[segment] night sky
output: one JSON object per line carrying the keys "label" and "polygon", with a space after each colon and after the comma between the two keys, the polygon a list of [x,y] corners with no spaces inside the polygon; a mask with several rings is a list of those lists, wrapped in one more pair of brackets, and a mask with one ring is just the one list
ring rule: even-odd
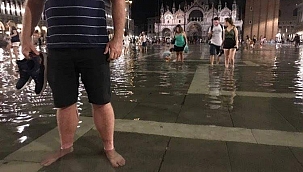
{"label": "night sky", "polygon": [[[147,18],[149,17],[153,17],[158,15],[158,0],[133,0],[132,9],[132,18],[134,18],[136,26],[137,25],[147,23]],[[179,4],[182,2],[184,2],[184,0],[159,0],[160,4],[160,8],[163,1],[164,5],[168,5],[171,7],[174,1],[176,4],[176,8],[178,9]],[[225,2],[228,2],[230,8],[233,1],[234,0],[222,0],[223,7]],[[237,3],[241,6],[243,6],[245,0],[237,0]],[[210,0],[210,2],[213,1],[217,4],[218,0]],[[193,0],[187,0],[188,4],[191,2],[193,2]]]}

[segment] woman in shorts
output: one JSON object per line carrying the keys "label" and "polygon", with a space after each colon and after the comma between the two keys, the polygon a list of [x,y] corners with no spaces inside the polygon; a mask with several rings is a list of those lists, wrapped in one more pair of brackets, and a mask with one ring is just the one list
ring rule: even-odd
{"label": "woman in shorts", "polygon": [[239,46],[238,35],[238,31],[233,22],[232,18],[225,18],[225,25],[226,27],[223,42],[223,46],[225,57],[225,67],[228,68],[231,63],[232,68],[233,66],[234,68],[234,63],[235,53]]}
{"label": "woman in shorts", "polygon": [[177,62],[184,62],[184,59],[183,52],[187,42],[187,37],[181,25],[177,25],[175,29],[174,42],[174,50],[176,53]]}
{"label": "woman in shorts", "polygon": [[13,48],[13,54],[14,54],[16,59],[18,60],[18,57],[20,42],[19,34],[17,30],[16,25],[14,22],[10,20],[7,24],[9,28],[10,35],[11,41],[11,45]]}

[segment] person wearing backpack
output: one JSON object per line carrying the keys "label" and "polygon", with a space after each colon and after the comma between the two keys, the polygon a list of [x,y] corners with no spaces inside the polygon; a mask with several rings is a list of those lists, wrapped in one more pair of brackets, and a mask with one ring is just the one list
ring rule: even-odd
{"label": "person wearing backpack", "polygon": [[217,17],[216,16],[213,20],[213,25],[209,28],[208,37],[209,35],[210,45],[210,64],[213,66],[215,59],[215,55],[217,58],[216,62],[218,65],[220,61],[219,56],[220,51],[223,40],[224,28],[219,22],[219,18]]}

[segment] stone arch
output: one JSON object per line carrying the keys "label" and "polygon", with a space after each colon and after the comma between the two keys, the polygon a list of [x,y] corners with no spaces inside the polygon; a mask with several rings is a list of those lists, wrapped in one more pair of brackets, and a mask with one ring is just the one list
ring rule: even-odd
{"label": "stone arch", "polygon": [[200,10],[195,10],[191,11],[191,13],[189,15],[189,19],[188,17],[189,21],[203,21],[203,16],[204,18],[203,12]]}
{"label": "stone arch", "polygon": [[[205,16],[205,11],[202,11],[204,10],[200,7],[194,7],[190,9],[186,12],[186,19],[188,20],[190,16],[190,14],[194,11],[200,11],[202,14],[202,16]],[[188,22],[190,22],[189,20]]]}
{"label": "stone arch", "polygon": [[186,33],[189,41],[190,43],[194,43],[198,41],[202,38],[203,29],[202,25],[199,22],[193,21],[189,23],[186,29]]}
{"label": "stone arch", "polygon": [[171,37],[172,33],[171,29],[167,28],[163,28],[162,31],[162,36],[165,37]]}

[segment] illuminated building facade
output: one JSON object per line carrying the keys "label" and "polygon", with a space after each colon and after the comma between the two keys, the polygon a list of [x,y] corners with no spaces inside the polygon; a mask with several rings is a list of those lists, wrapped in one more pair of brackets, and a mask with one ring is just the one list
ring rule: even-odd
{"label": "illuminated building facade", "polygon": [[278,33],[278,22],[279,18],[280,0],[246,0],[245,14],[244,29],[244,36],[248,35],[252,38],[255,34],[259,41],[260,37],[266,37],[268,41],[269,40],[275,39]]}
{"label": "illuminated building facade", "polygon": [[236,27],[239,31],[240,35],[242,34],[242,29],[243,21],[239,19],[239,11],[238,6],[236,0],[234,0],[232,5],[232,9],[229,9],[227,3],[223,4],[221,0],[219,0],[218,7],[213,4],[208,4],[208,0],[193,0],[195,1],[188,5],[186,1],[183,11],[180,6],[177,10],[174,3],[172,8],[168,7],[164,8],[163,4],[160,10],[161,14],[160,19],[160,23],[154,23],[154,30],[155,35],[158,35],[163,38],[171,37],[173,32],[176,25],[179,24],[184,28],[189,40],[198,40],[202,39],[204,41],[207,39],[208,31],[212,24],[212,20],[215,16],[220,18],[220,23],[224,25],[224,18],[232,18]]}

